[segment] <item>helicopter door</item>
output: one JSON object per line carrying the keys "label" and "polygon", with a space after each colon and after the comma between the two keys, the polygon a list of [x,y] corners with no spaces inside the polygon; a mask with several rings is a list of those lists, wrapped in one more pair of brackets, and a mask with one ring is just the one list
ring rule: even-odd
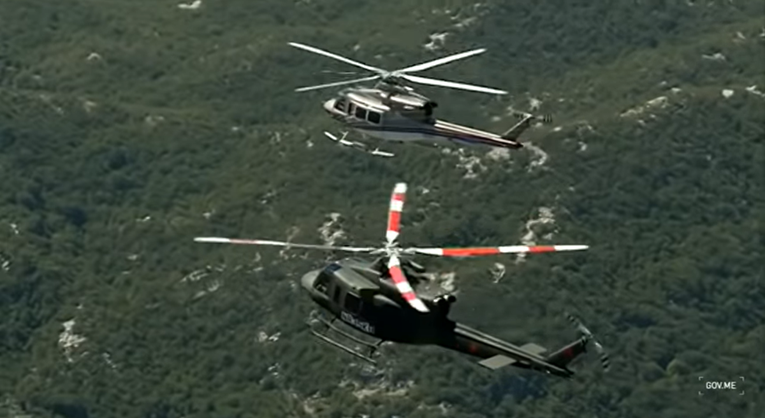
{"label": "helicopter door", "polygon": [[355,113],[355,117],[362,120],[366,120],[367,114],[367,109],[360,107],[356,106]]}
{"label": "helicopter door", "polygon": [[344,307],[348,312],[356,314],[360,312],[362,303],[359,297],[349,292],[347,292],[345,296]]}
{"label": "helicopter door", "polygon": [[333,282],[332,299],[333,301],[339,305],[341,305],[342,289],[342,287],[338,284]]}

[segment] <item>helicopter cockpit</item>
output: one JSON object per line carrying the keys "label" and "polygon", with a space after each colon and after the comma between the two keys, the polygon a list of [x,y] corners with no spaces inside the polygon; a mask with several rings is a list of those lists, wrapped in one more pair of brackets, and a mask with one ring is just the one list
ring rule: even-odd
{"label": "helicopter cockpit", "polygon": [[318,274],[313,284],[313,288],[319,292],[323,294],[327,294],[330,280],[328,275],[323,271]]}

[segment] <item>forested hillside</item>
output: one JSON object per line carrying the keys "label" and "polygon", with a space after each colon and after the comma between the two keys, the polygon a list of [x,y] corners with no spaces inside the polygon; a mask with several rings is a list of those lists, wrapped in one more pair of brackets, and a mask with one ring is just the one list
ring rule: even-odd
{"label": "forested hillside", "polygon": [[[576,0],[365,2],[342,0],[203,0],[195,7],[162,0],[2,0],[0,12],[0,417],[259,417],[379,417],[436,418],[616,417],[621,418],[758,417],[762,415],[765,343],[762,240],[765,112],[765,10],[760,0],[595,2]],[[528,243],[589,244],[589,252],[464,260],[419,260],[442,273],[442,284],[459,290],[452,318],[511,341],[555,347],[577,337],[562,312],[576,313],[597,334],[612,356],[612,370],[605,375],[591,352],[569,382],[517,370],[489,372],[470,359],[438,348],[389,346],[379,367],[370,367],[312,338],[304,321],[314,307],[297,285],[301,274],[323,263],[332,255],[306,251],[195,245],[192,237],[216,235],[375,246],[383,238],[388,196],[396,181],[406,181],[411,188],[403,217],[402,244],[459,246]],[[488,53],[422,75],[501,88],[511,93],[502,97],[424,87],[417,90],[439,101],[439,118],[499,132],[514,124],[511,109],[553,114],[554,124],[536,127],[522,138],[528,147],[508,154],[480,148],[444,151],[390,145],[397,158],[377,159],[334,146],[320,132],[338,129],[319,106],[332,92],[295,93],[293,88],[341,79],[322,70],[353,71],[342,64],[286,46],[289,41],[311,44],[389,70],[482,46]],[[705,390],[702,380],[735,380],[744,375],[743,393]]]}

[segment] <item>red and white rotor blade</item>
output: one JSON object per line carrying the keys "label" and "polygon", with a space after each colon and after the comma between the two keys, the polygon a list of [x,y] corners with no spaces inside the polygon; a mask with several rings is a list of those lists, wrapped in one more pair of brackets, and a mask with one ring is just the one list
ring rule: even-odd
{"label": "red and white rotor blade", "polygon": [[469,257],[491,255],[517,253],[538,253],[568,251],[579,251],[588,249],[588,245],[554,245],[550,246],[512,246],[490,247],[458,248],[407,248],[402,251],[427,255],[449,257]]}
{"label": "red and white rotor blade", "polygon": [[396,255],[392,255],[388,261],[388,270],[393,281],[397,289],[403,297],[412,307],[418,311],[425,313],[429,312],[429,310],[421,299],[418,298],[410,284],[406,278],[400,266],[400,261]]}
{"label": "red and white rotor blade", "polygon": [[386,235],[386,239],[389,244],[393,243],[398,237],[400,229],[400,221],[407,189],[407,185],[404,183],[397,183],[394,188],[391,196],[389,209],[388,220]]}
{"label": "red and white rotor blade", "polygon": [[303,244],[277,241],[246,239],[239,239],[215,237],[195,237],[194,242],[211,243],[236,244],[239,245],[261,245],[276,246],[294,248],[300,248],[326,250],[342,251],[360,253],[366,253],[375,250],[375,248],[367,247],[357,247],[335,246],[308,244]]}

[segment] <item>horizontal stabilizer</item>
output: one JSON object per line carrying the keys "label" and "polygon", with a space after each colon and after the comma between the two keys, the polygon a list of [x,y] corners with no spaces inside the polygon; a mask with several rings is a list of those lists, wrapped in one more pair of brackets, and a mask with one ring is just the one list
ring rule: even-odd
{"label": "horizontal stabilizer", "polygon": [[528,343],[520,347],[523,350],[532,353],[536,355],[541,355],[548,351],[547,350],[546,348],[541,346],[534,343]]}
{"label": "horizontal stabilizer", "polygon": [[513,359],[502,355],[497,355],[490,358],[485,359],[479,362],[479,364],[489,369],[494,370],[510,365],[517,361]]}

